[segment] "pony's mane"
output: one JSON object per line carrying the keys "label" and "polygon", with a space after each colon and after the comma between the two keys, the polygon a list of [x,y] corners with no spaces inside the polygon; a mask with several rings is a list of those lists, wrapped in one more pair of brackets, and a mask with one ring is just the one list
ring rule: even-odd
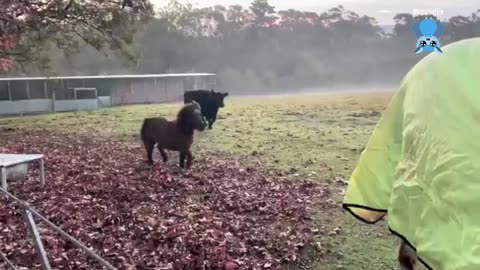
{"label": "pony's mane", "polygon": [[190,133],[191,130],[193,130],[193,127],[189,126],[189,122],[190,124],[192,122],[187,120],[194,117],[193,113],[195,109],[195,105],[193,104],[188,104],[184,106],[183,106],[177,114],[177,118],[176,120],[179,125],[180,130],[183,132]]}
{"label": "pony's mane", "polygon": [[180,109],[177,114],[177,121],[181,122],[187,118],[192,117],[193,115],[194,108],[194,104],[187,104]]}

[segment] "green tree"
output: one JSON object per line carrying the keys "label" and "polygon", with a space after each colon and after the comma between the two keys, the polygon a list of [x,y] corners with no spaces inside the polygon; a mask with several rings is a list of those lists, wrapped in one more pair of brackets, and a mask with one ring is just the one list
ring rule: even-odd
{"label": "green tree", "polygon": [[268,27],[273,25],[277,18],[275,10],[275,8],[269,4],[268,0],[255,0],[250,4],[250,9],[254,16],[253,18],[253,22],[255,26],[264,27]]}
{"label": "green tree", "polygon": [[98,50],[104,49],[107,45],[113,50],[118,50],[131,57],[126,45],[133,43],[133,37],[138,28],[153,16],[152,6],[148,0],[124,0],[123,4],[113,0],[53,0],[49,1],[37,0],[28,1],[16,0],[4,0],[0,12],[0,40],[2,44],[0,48],[0,59],[8,59],[10,64],[17,63],[21,65],[26,62],[31,63],[42,64],[46,67],[51,56],[47,53],[53,46],[70,53],[78,52],[83,42]]}

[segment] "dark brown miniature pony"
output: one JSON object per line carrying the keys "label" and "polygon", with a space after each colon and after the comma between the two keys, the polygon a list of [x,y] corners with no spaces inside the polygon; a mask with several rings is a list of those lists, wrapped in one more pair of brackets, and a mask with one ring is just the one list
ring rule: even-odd
{"label": "dark brown miniature pony", "polygon": [[169,121],[162,117],[150,118],[145,118],[141,130],[141,138],[147,152],[148,164],[153,164],[152,155],[155,143],[165,163],[168,159],[165,149],[180,152],[180,167],[185,168],[185,157],[187,160],[187,168],[190,168],[193,160],[192,154],[190,150],[193,140],[194,132],[195,130],[202,131],[206,128],[206,124],[203,120],[201,112],[201,108],[199,104],[195,102],[186,105],[178,112],[176,120],[173,121]]}

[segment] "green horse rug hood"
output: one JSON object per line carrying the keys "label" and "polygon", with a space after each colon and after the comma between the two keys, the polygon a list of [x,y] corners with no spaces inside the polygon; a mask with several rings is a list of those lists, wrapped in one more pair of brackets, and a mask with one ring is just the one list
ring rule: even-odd
{"label": "green horse rug hood", "polygon": [[374,130],[351,176],[344,200],[343,207],[360,219],[368,223],[375,223],[388,213],[388,224],[391,231],[401,237],[416,249],[419,258],[428,268],[436,270],[480,270],[480,37],[453,43],[444,47],[443,54],[431,53],[419,62],[405,77]]}

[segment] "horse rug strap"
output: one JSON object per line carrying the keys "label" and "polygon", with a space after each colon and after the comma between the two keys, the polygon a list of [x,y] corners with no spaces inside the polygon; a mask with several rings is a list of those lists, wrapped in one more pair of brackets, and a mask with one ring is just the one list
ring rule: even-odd
{"label": "horse rug strap", "polygon": [[431,53],[414,66],[404,78],[374,130],[351,176],[342,206],[359,219],[369,223],[375,223],[388,213],[388,224],[391,231],[406,240],[415,248],[420,259],[427,267],[437,270],[480,270],[480,38],[474,38],[450,44],[444,47],[444,53]]}

